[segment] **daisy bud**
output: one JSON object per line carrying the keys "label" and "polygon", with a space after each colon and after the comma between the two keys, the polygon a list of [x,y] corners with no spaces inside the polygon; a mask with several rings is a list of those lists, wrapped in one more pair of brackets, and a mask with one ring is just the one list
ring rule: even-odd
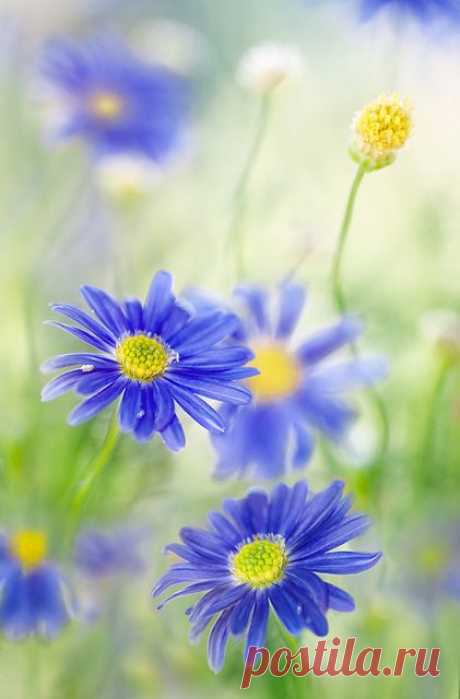
{"label": "daisy bud", "polygon": [[352,123],[353,139],[351,149],[351,156],[369,171],[376,170],[391,164],[396,156],[396,152],[405,145],[412,131],[412,123],[411,108],[407,100],[402,100],[397,94],[380,96],[357,113]]}

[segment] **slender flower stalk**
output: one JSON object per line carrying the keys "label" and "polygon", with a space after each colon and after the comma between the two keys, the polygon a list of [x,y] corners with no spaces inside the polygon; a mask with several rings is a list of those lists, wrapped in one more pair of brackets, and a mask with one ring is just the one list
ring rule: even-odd
{"label": "slender flower stalk", "polygon": [[[342,264],[356,200],[359,189],[365,175],[368,170],[365,163],[360,163],[356,171],[345,207],[345,211],[340,228],[338,241],[332,263],[331,280],[331,287],[337,309],[340,313],[344,314],[349,312],[347,305],[342,283]],[[385,405],[377,389],[370,385],[368,390],[380,428],[380,436],[379,445],[373,460],[373,464],[381,463],[387,451],[390,433],[389,428],[389,421]],[[351,350],[354,357],[359,359],[359,351],[356,342],[351,342]]]}
{"label": "slender flower stalk", "polygon": [[[358,165],[351,187],[339,233],[337,247],[332,261],[331,282],[332,291],[337,308],[342,314],[348,311],[342,284],[342,263],[358,192],[365,174],[377,171],[390,165],[395,161],[397,151],[404,147],[412,131],[411,108],[407,101],[394,94],[392,95],[382,95],[367,105],[355,115],[352,126],[353,136],[350,152],[352,158]],[[369,392],[380,426],[380,443],[373,461],[374,465],[382,462],[388,448],[389,436],[389,421],[385,405],[381,397],[374,387],[370,387]],[[354,357],[360,356],[356,343],[352,343],[351,347]]]}
{"label": "slender flower stalk", "polygon": [[347,202],[344,215],[340,229],[338,242],[333,261],[331,277],[331,283],[333,290],[334,297],[337,308],[341,313],[345,313],[346,309],[346,303],[342,285],[341,275],[343,256],[350,227],[354,208],[358,192],[366,171],[365,166],[361,163],[358,167],[355,174]]}
{"label": "slender flower stalk", "polygon": [[108,424],[107,431],[101,447],[87,466],[85,477],[78,484],[72,501],[71,508],[74,514],[78,516],[81,512],[87,500],[93,485],[98,477],[109,462],[117,445],[120,434],[116,410]]}
{"label": "slender flower stalk", "polygon": [[238,179],[233,198],[233,206],[230,225],[227,237],[229,244],[233,246],[235,254],[235,265],[236,275],[238,279],[243,279],[245,271],[244,240],[244,225],[247,207],[247,192],[250,179],[257,162],[267,129],[269,118],[271,102],[270,93],[266,93],[262,97],[260,101],[258,117],[254,137],[247,156],[245,163]]}

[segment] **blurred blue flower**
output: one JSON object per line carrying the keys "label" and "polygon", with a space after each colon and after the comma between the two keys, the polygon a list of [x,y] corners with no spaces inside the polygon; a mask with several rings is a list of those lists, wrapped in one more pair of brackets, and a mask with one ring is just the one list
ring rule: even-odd
{"label": "blurred blue flower", "polygon": [[46,560],[47,541],[43,532],[32,530],[17,531],[9,540],[4,536],[0,536],[0,627],[8,638],[19,639],[31,634],[39,634],[48,638],[54,637],[70,619],[69,608],[70,591],[65,580],[55,565]]}
{"label": "blurred blue flower", "polygon": [[145,563],[139,552],[139,545],[145,537],[145,532],[125,528],[122,528],[109,532],[94,529],[83,532],[77,539],[74,558],[76,566],[85,576],[95,579],[110,577],[125,573],[134,574],[141,572],[145,567]]}
{"label": "blurred blue flower", "polygon": [[51,400],[71,390],[88,397],[71,412],[68,421],[70,425],[77,425],[92,418],[111,403],[120,399],[119,421],[122,431],[129,432],[139,441],[148,440],[158,431],[169,449],[178,450],[185,445],[184,431],[176,415],[176,404],[202,426],[213,432],[222,432],[226,428],[224,417],[220,415],[200,397],[238,405],[247,403],[251,397],[250,391],[236,382],[258,372],[244,365],[254,356],[246,347],[222,345],[240,321],[234,314],[218,310],[193,315],[177,301],[172,291],[172,276],[163,270],[154,277],[144,304],[135,298],[119,302],[105,292],[92,286],[82,286],[81,293],[98,320],[72,305],[64,304],[53,305],[52,309],[76,322],[80,327],[52,321],[51,325],[60,328],[99,350],[99,353],[87,352],[60,355],[45,362],[42,368],[45,372],[72,366],[69,371],[52,380],[42,391],[42,400]]}
{"label": "blurred blue flower", "polygon": [[217,476],[223,478],[233,475],[241,476],[253,468],[257,477],[273,478],[284,474],[288,465],[301,468],[311,457],[314,447],[312,431],[316,430],[335,442],[341,442],[356,414],[343,400],[344,393],[361,385],[371,385],[386,374],[386,364],[381,358],[355,359],[332,365],[322,363],[345,345],[354,342],[361,332],[361,324],[354,317],[344,317],[337,323],[305,340],[294,350],[288,344],[304,306],[305,290],[300,285],[282,284],[278,297],[278,311],[273,319],[269,312],[269,294],[261,287],[243,287],[236,291],[245,306],[247,321],[237,327],[236,336],[249,344],[255,355],[253,363],[260,371],[259,375],[246,381],[253,394],[253,403],[242,408],[234,405],[222,407],[220,414],[229,427],[225,434],[213,436],[213,443],[218,453]]}
{"label": "blurred blue flower", "polygon": [[162,66],[150,65],[133,56],[127,47],[114,37],[106,37],[81,43],[63,39],[51,41],[45,49],[41,66],[41,73],[45,81],[44,95],[57,110],[56,136],[61,139],[77,136],[87,140],[97,156],[129,151],[141,154],[161,163],[182,145],[187,115],[187,86],[185,80]]}
{"label": "blurred blue flower", "polygon": [[270,607],[290,634],[298,635],[306,628],[321,637],[328,633],[327,610],[352,611],[355,605],[352,597],[345,591],[322,579],[317,573],[354,574],[375,566],[382,554],[332,550],[363,533],[370,523],[364,515],[348,514],[351,504],[350,497],[343,497],[343,483],[336,481],[323,491],[309,496],[306,481],[299,481],[291,488],[281,482],[269,496],[263,491],[252,491],[242,500],[224,500],[223,505],[224,514],[212,511],[209,515],[210,529],[183,528],[180,532],[183,544],[169,544],[165,550],[179,557],[184,561],[173,565],[154,587],[152,595],[157,596],[172,586],[187,584],[161,603],[160,608],[175,597],[201,592],[205,593],[187,612],[191,625],[191,640],[197,639],[210,622],[214,620],[208,643],[209,666],[216,672],[222,668],[229,634],[246,634],[246,648],[264,645]]}
{"label": "blurred blue flower", "polygon": [[362,19],[367,20],[384,8],[395,11],[399,13],[411,15],[423,22],[429,22],[439,19],[460,22],[460,5],[458,0],[363,0],[361,7]]}
{"label": "blurred blue flower", "polygon": [[418,516],[414,523],[406,523],[405,533],[400,542],[401,558],[397,563],[398,578],[406,598],[419,609],[424,616],[429,612],[433,612],[444,599],[449,598],[460,602],[460,520],[447,518],[436,511],[431,511],[423,517]]}

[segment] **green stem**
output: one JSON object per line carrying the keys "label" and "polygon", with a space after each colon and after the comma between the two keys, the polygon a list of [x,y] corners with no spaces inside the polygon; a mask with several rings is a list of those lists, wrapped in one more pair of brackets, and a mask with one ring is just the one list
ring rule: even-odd
{"label": "green stem", "polygon": [[346,205],[345,211],[340,230],[338,242],[333,261],[331,276],[331,281],[334,297],[338,310],[343,314],[346,310],[346,301],[342,287],[341,276],[342,263],[346,243],[350,227],[357,194],[361,183],[366,173],[364,166],[360,165],[355,174]]}
{"label": "green stem", "polygon": [[[331,286],[336,306],[341,315],[348,311],[346,299],[342,285],[342,270],[344,253],[352,220],[357,195],[362,181],[367,171],[364,164],[360,164],[356,171],[348,197],[339,233],[338,241],[332,264],[331,275]],[[388,414],[384,402],[379,393],[374,387],[369,387],[368,393],[372,401],[377,419],[380,424],[380,441],[375,456],[370,465],[374,466],[382,462],[387,451],[390,435]],[[354,342],[351,346],[354,358],[359,358],[359,348]]]}
{"label": "green stem", "polygon": [[437,370],[435,378],[429,399],[423,440],[418,461],[419,476],[417,480],[426,485],[427,476],[433,473],[433,464],[431,463],[434,451],[439,410],[450,371],[452,365],[450,361],[442,359]]}
{"label": "green stem", "polygon": [[245,267],[244,256],[244,222],[247,206],[247,191],[250,178],[257,161],[268,125],[270,106],[270,93],[263,96],[260,105],[258,118],[255,131],[255,135],[242,170],[238,179],[234,194],[233,203],[233,209],[228,234],[228,243],[234,246],[236,275],[239,280],[244,276]]}
{"label": "green stem", "polygon": [[87,500],[93,485],[95,481],[109,461],[117,444],[119,436],[119,430],[116,410],[113,416],[109,423],[105,437],[101,447],[94,457],[87,466],[85,476],[83,480],[79,482],[77,489],[71,504],[71,509],[75,519],[78,519]]}

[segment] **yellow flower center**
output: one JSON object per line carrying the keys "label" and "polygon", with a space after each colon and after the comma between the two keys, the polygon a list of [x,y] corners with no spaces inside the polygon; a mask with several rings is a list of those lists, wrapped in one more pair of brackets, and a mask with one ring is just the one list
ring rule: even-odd
{"label": "yellow flower center", "polygon": [[163,375],[169,364],[170,358],[166,346],[158,339],[141,334],[137,335],[125,337],[118,345],[115,354],[123,373],[130,379],[149,382],[159,376]]}
{"label": "yellow flower center", "polygon": [[12,554],[20,563],[24,570],[29,570],[38,567],[43,561],[46,555],[47,549],[47,538],[42,532],[34,530],[23,530],[15,534],[10,541],[10,550]]}
{"label": "yellow flower center", "polygon": [[396,95],[382,96],[365,107],[356,117],[354,127],[362,148],[365,153],[375,157],[381,157],[403,147],[410,135],[412,128],[412,120],[409,106]]}
{"label": "yellow flower center", "polygon": [[301,378],[301,369],[294,356],[287,351],[283,346],[272,343],[253,347],[255,357],[251,364],[259,370],[260,374],[249,379],[247,383],[255,398],[264,401],[275,400],[288,396],[298,388]]}
{"label": "yellow flower center", "polygon": [[248,584],[254,588],[265,588],[281,580],[287,563],[287,557],[284,548],[284,543],[280,537],[280,540],[264,539],[257,539],[242,546],[240,550],[234,555],[231,564],[234,575],[242,582]]}
{"label": "yellow flower center", "polygon": [[90,111],[96,116],[102,119],[109,120],[116,119],[121,113],[123,109],[123,101],[117,94],[109,92],[97,92],[90,98],[89,105]]}

